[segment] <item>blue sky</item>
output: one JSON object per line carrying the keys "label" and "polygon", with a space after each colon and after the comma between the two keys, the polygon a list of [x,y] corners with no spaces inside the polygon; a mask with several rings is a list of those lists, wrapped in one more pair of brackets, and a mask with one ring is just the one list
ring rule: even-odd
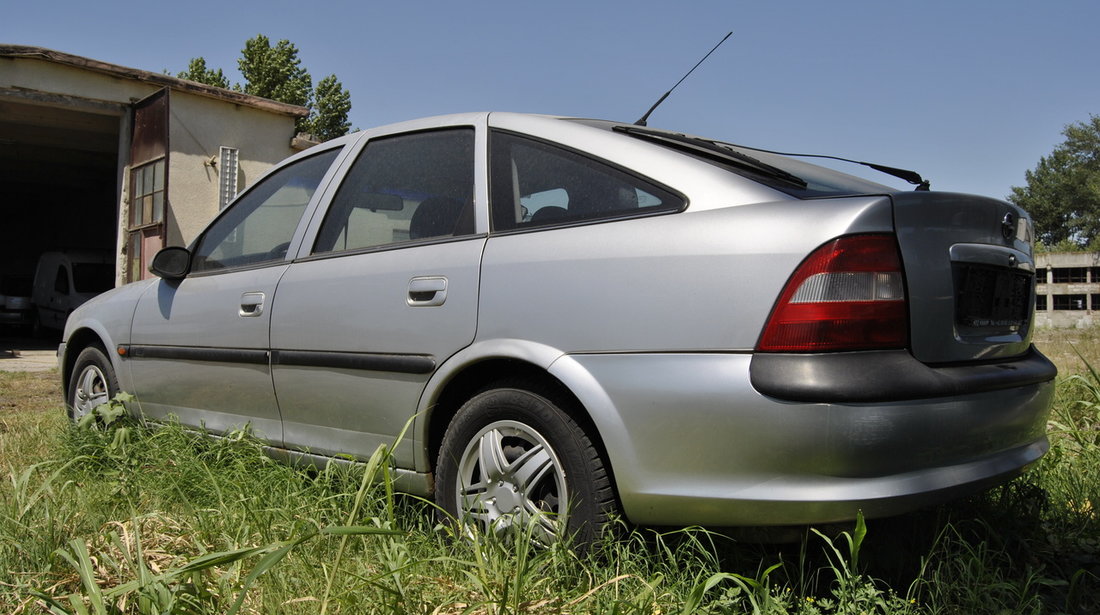
{"label": "blue sky", "polygon": [[[911,1],[883,0],[615,2],[386,1],[156,2],[0,0],[0,43],[35,45],[145,70],[180,72],[196,55],[240,81],[235,63],[245,40],[259,33],[294,42],[315,81],[334,72],[353,96],[352,123],[359,128],[441,113],[484,110],[522,111],[634,121],[729,30],[735,34],[650,117],[650,125],[785,151],[832,154],[917,170],[932,181],[932,188],[1004,197],[1060,140],[1062,127],[1100,113],[1100,3],[1095,0],[941,0]],[[855,173],[902,188],[906,184],[854,167]]]}

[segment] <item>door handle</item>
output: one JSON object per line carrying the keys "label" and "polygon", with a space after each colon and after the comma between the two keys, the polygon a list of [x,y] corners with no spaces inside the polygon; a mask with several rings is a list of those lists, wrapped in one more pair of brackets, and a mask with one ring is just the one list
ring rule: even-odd
{"label": "door handle", "polygon": [[440,306],[445,302],[447,294],[447,278],[440,276],[423,276],[411,278],[408,288],[407,305],[415,307],[421,307]]}
{"label": "door handle", "polygon": [[239,317],[259,317],[263,312],[265,296],[264,292],[247,292],[242,294],[239,312]]}

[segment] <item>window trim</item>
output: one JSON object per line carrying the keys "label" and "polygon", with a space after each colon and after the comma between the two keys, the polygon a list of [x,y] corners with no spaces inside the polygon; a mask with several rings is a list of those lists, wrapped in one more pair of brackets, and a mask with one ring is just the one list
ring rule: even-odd
{"label": "window trim", "polygon": [[303,262],[309,262],[368,254],[415,248],[433,245],[478,239],[483,240],[488,237],[488,233],[479,233],[475,233],[457,236],[444,236],[413,240],[407,240],[374,246],[339,251],[319,252],[312,252],[293,261],[294,263]]}
{"label": "window trim", "polygon": [[[597,224],[681,213],[688,208],[690,201],[686,195],[674,188],[615,162],[591,154],[558,142],[517,131],[501,128],[489,128],[488,147],[489,236],[501,236]],[[592,218],[568,220],[560,222],[501,229],[496,228],[493,203],[495,161],[492,144],[495,133],[515,137],[544,146],[554,148],[607,167],[621,174],[664,191],[679,200],[679,206],[658,207],[636,212],[626,211]]]}

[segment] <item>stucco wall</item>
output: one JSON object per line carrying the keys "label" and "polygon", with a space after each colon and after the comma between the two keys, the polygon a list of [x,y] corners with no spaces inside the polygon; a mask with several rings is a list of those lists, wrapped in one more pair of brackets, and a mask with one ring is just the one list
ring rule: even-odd
{"label": "stucco wall", "polygon": [[167,229],[166,245],[188,245],[219,211],[219,175],[223,170],[208,163],[212,157],[216,160],[221,146],[239,149],[238,193],[250,185],[274,164],[293,153],[290,143],[294,135],[294,118],[180,92],[171,92],[169,105],[169,135],[168,196],[170,216]]}

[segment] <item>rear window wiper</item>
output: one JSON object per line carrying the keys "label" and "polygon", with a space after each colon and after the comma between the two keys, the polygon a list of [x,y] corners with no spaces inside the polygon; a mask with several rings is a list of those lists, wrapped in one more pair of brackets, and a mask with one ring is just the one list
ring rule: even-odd
{"label": "rear window wiper", "polygon": [[791,173],[763,162],[742,152],[736,150],[729,144],[692,137],[677,133],[672,133],[631,126],[614,126],[613,130],[649,140],[690,153],[727,163],[731,163],[747,171],[792,185],[805,190],[808,185],[805,180]]}

